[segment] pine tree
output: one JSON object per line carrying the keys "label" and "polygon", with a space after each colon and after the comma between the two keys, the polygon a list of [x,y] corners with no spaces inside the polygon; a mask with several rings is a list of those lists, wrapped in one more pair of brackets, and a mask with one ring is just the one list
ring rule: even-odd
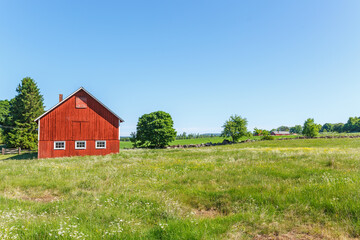
{"label": "pine tree", "polygon": [[18,94],[15,97],[11,104],[10,113],[12,117],[12,125],[15,127],[6,135],[5,142],[8,147],[19,147],[27,149],[37,149],[37,123],[33,121],[44,112],[43,96],[40,93],[40,91],[36,83],[29,77],[25,77],[21,82],[16,90]]}

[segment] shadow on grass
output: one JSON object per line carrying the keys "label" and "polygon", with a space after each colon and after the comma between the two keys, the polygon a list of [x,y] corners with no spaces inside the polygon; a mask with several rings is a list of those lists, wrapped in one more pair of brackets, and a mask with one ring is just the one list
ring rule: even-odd
{"label": "shadow on grass", "polygon": [[14,155],[12,155],[6,158],[6,157],[1,159],[0,161],[15,160],[32,160],[37,159],[37,152],[33,152],[29,153],[25,153]]}

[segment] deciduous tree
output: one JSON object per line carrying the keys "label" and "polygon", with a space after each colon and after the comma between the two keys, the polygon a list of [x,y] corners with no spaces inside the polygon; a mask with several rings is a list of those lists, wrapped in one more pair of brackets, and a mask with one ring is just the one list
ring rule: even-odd
{"label": "deciduous tree", "polygon": [[317,136],[321,127],[321,125],[315,123],[313,118],[310,118],[306,120],[303,127],[303,135],[307,136],[308,137],[313,137]]}
{"label": "deciduous tree", "polygon": [[224,137],[231,137],[233,141],[234,142],[240,141],[239,140],[240,138],[244,136],[248,136],[249,134],[247,130],[247,119],[237,115],[233,115],[224,123],[223,127],[223,131],[221,135]]}
{"label": "deciduous tree", "polygon": [[132,134],[132,141],[136,147],[154,147],[158,148],[167,146],[170,142],[175,140],[176,135],[176,131],[173,127],[173,121],[169,113],[168,113],[161,111],[154,112],[145,114],[139,118],[137,125],[137,132]]}

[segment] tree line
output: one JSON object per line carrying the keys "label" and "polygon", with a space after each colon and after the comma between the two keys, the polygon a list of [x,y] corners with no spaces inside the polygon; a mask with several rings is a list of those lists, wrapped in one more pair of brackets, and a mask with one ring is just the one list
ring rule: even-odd
{"label": "tree line", "polygon": [[37,149],[37,123],[33,121],[39,116],[44,113],[44,100],[37,85],[34,80],[29,77],[25,77],[21,82],[16,89],[17,94],[12,100],[0,100],[0,126],[1,124],[0,133],[1,137],[7,147],[20,147],[26,149]]}
{"label": "tree line", "polygon": [[[35,81],[29,77],[25,77],[21,82],[16,89],[17,94],[12,100],[0,100],[0,137],[5,143],[7,147],[19,147],[27,149],[37,149],[37,123],[33,121],[39,116],[45,112],[44,107],[43,98]],[[273,131],[288,131],[291,133],[302,134],[309,137],[314,137],[320,132],[334,132],[343,133],[360,132],[360,117],[350,117],[346,123],[327,123],[323,125],[316,124],[314,119],[310,118],[305,121],[303,125],[296,125],[292,127],[285,126],[281,126],[276,129],[268,130],[255,128],[253,132],[248,131],[247,126],[248,122],[247,119],[237,115],[232,115],[224,124],[221,136],[225,138],[230,137],[233,142],[237,142],[243,137],[258,136],[262,136],[262,139],[270,140],[274,138],[269,134]],[[169,113],[158,111],[142,115],[138,120],[136,132],[131,133],[130,139],[135,147],[163,147],[176,139],[186,139],[217,136],[212,134],[189,134],[183,133],[178,135],[173,126],[173,121]]]}
{"label": "tree line", "polygon": [[[346,123],[326,123],[323,125],[318,124],[320,128],[319,132],[322,133],[330,132],[339,133],[351,133],[360,132],[360,117],[350,117]],[[281,126],[276,129],[273,129],[269,132],[276,131],[288,131],[291,133],[302,134],[303,128],[301,125],[296,125],[292,127],[285,126]]]}

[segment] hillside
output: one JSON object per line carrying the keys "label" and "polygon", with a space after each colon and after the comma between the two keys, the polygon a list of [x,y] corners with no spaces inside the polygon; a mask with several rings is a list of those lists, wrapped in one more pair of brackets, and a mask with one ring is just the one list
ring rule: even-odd
{"label": "hillside", "polygon": [[[317,139],[256,142],[224,146],[186,149],[140,150],[123,150],[117,155],[38,160],[17,160],[19,156],[0,156],[0,239],[89,239],[253,239],[272,239],[278,236],[287,239],[324,239],[351,238],[360,236],[360,188],[360,139],[346,139]],[[33,157],[33,155],[26,155],[21,157]]]}

